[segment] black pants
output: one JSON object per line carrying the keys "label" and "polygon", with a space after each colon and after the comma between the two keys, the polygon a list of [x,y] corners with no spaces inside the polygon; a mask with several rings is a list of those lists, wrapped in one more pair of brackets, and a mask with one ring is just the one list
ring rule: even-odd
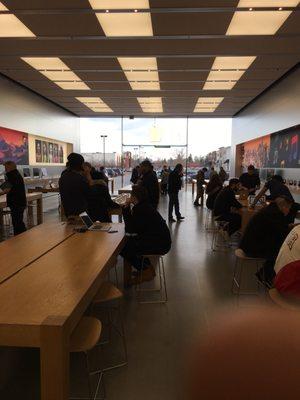
{"label": "black pants", "polygon": [[23,220],[23,216],[25,208],[23,207],[10,207],[12,220],[14,235],[18,235],[19,234],[26,231],[26,228]]}
{"label": "black pants", "polygon": [[285,217],[288,224],[293,224],[295,220],[297,214],[300,209],[300,204],[295,202],[294,202],[290,210],[289,214]]}
{"label": "black pants", "polygon": [[227,214],[223,214],[217,218],[221,221],[225,221],[229,223],[228,228],[228,233],[230,236],[241,228],[241,224],[242,218],[241,220],[241,215],[237,213],[225,213]]}
{"label": "black pants", "polygon": [[170,220],[171,219],[173,218],[173,208],[175,208],[175,213],[177,218],[180,218],[181,216],[179,207],[179,203],[178,192],[174,192],[176,193],[169,193],[169,210],[168,215]]}
{"label": "black pants", "polygon": [[138,270],[142,270],[142,255],[147,255],[147,254],[151,255],[156,254],[163,255],[167,253],[170,249],[170,245],[168,245],[159,240],[148,238],[146,239],[134,237],[129,237],[123,249],[120,254],[124,258],[135,268]]}

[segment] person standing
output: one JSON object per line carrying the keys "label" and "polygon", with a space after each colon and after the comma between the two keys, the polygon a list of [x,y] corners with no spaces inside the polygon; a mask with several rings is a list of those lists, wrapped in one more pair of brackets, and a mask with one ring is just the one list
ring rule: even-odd
{"label": "person standing", "polygon": [[16,164],[12,161],[8,161],[4,163],[6,175],[6,180],[1,186],[2,194],[6,194],[7,198],[7,206],[11,209],[12,226],[13,224],[14,235],[17,235],[21,233],[26,231],[26,228],[23,219],[24,212],[27,205],[25,187],[23,178],[17,169]]}
{"label": "person standing", "polygon": [[181,216],[179,204],[179,200],[178,196],[182,186],[183,167],[182,164],[177,164],[173,171],[170,173],[168,183],[169,204],[169,208],[168,212],[169,222],[175,222],[175,219],[173,217],[173,208],[175,208],[175,212],[178,223],[179,222],[185,218]]}
{"label": "person standing", "polygon": [[199,206],[199,199],[201,199],[200,206],[203,207],[204,199],[204,192],[205,178],[205,174],[207,171],[207,167],[206,169],[205,167],[198,171],[196,178],[197,182],[197,193],[196,198],[194,202],[194,206]]}
{"label": "person standing", "polygon": [[153,169],[153,166],[149,160],[144,160],[140,165],[140,172],[141,176],[138,182],[138,185],[142,186],[147,190],[149,201],[153,208],[157,209],[159,201],[159,188],[158,179],[156,174]]}
{"label": "person standing", "polygon": [[167,195],[168,181],[170,172],[169,171],[169,167],[168,169],[167,165],[164,165],[160,175],[161,179],[161,194],[163,195]]}
{"label": "person standing", "polygon": [[89,180],[84,174],[84,168],[83,170],[84,159],[81,154],[72,153],[68,156],[67,169],[63,171],[59,180],[59,189],[62,203],[66,217],[73,216],[77,216],[83,212],[86,212],[88,209],[88,199],[90,192],[90,184],[93,182],[89,174]]}
{"label": "person standing", "polygon": [[223,167],[220,167],[219,175],[218,173],[220,179],[222,183],[223,185],[226,180],[227,180],[228,176],[227,172],[225,171]]}

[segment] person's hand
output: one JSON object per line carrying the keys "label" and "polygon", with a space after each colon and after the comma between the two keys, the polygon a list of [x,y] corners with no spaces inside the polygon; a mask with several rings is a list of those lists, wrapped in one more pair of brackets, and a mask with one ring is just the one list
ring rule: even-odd
{"label": "person's hand", "polygon": [[255,204],[253,204],[248,207],[251,209],[255,209]]}

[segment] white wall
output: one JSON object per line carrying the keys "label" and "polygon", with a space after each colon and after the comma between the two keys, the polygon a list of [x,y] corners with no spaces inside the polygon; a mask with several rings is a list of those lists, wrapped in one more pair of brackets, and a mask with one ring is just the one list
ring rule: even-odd
{"label": "white wall", "polygon": [[79,119],[61,108],[5,78],[0,76],[0,126],[25,132],[29,134],[46,137],[74,144],[74,151],[80,151],[80,146]]}
{"label": "white wall", "polygon": [[233,119],[232,142],[232,165],[235,165],[235,153],[236,145],[260,137],[300,124],[300,68],[298,68],[254,102],[241,113]]}

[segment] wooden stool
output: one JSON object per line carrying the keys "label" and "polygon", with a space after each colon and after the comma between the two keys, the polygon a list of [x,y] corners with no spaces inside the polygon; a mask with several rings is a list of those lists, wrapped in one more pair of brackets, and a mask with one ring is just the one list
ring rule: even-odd
{"label": "wooden stool", "polygon": [[[143,289],[142,286],[143,282],[142,280],[143,274],[143,270],[139,271],[137,278],[136,290],[138,293],[138,299],[140,304],[156,304],[167,303],[168,299],[165,271],[163,255],[142,255],[142,265],[144,264],[144,260],[148,258],[155,271],[158,275],[159,279],[159,287],[151,289]],[[147,300],[142,300],[140,294],[144,292],[160,292],[160,299],[151,301]]]}
{"label": "wooden stool", "polygon": [[[253,295],[253,294],[257,295],[259,291],[259,286],[258,284],[258,288],[256,292],[249,292],[241,291],[242,278],[244,265],[247,263],[252,264],[256,266],[256,272],[258,272],[262,264],[265,260],[261,258],[248,257],[244,252],[242,249],[236,249],[235,252],[236,260],[235,265],[232,282],[232,293],[237,295],[238,297],[242,294],[243,295],[249,294],[247,295]],[[237,291],[234,291],[236,287]]]}
{"label": "wooden stool", "polygon": [[[126,340],[124,324],[121,305],[121,301],[123,298],[123,293],[115,286],[110,282],[104,282],[93,300],[92,305],[92,310],[96,307],[101,307],[106,309],[108,317],[109,336],[109,340],[98,344],[105,344],[110,342],[111,338],[111,333],[112,327],[120,337],[122,341],[124,354],[124,359],[115,365],[102,369],[105,371],[122,367],[128,364],[128,360],[127,345]],[[119,324],[114,322],[113,318],[113,314],[114,310],[117,314]]]}
{"label": "wooden stool", "polygon": [[[98,319],[90,317],[83,317],[74,330],[70,338],[70,353],[83,353],[85,357],[86,367],[86,371],[87,379],[89,390],[89,400],[95,400],[97,396],[101,382],[102,382],[104,393],[105,391],[103,380],[103,370],[93,371],[93,373],[90,369],[88,352],[96,346],[99,341],[101,334],[102,328],[102,324]],[[94,396],[92,393],[91,376],[100,374],[97,384],[96,390]]]}
{"label": "wooden stool", "polygon": [[278,306],[282,308],[287,310],[296,311],[300,312],[300,299],[299,302],[288,299],[283,296],[278,292],[276,288],[273,288],[269,290],[269,295],[272,301]]}

